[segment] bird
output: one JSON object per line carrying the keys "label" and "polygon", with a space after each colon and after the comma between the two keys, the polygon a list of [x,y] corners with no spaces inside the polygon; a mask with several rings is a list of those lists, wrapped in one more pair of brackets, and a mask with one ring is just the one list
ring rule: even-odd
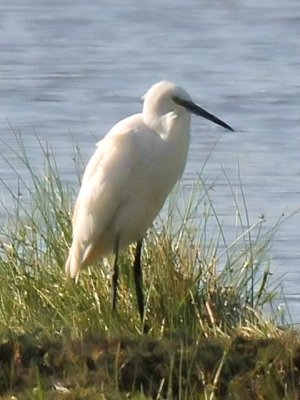
{"label": "bird", "polygon": [[144,323],[144,305],[143,280],[141,259],[143,238],[163,206],[168,195],[183,173],[187,160],[190,138],[191,114],[200,116],[232,132],[232,127],[196,104],[184,89],[170,81],[160,81],[150,87],[143,97],[143,107],[142,112],[130,116],[117,123],[97,145],[96,149],[86,167],[74,209],[72,221],[72,241],[65,267],[66,274],[77,281],[80,270],[93,264],[99,259],[114,253],[114,261],[111,275],[112,297],[112,312],[116,310],[119,269],[118,261],[120,252],[132,243],[136,243],[133,266],[137,305],[141,322]]}

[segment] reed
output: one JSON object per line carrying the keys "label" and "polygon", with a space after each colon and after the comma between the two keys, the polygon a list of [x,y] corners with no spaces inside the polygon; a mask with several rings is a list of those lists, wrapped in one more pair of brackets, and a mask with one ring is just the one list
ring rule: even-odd
{"label": "reed", "polygon": [[[231,393],[231,398],[256,398],[257,392],[250,381],[255,381],[259,390],[282,394],[284,389],[287,397],[298,391],[295,364],[299,343],[295,334],[286,333],[278,327],[276,314],[269,311],[276,309],[277,291],[269,283],[270,271],[269,246],[281,220],[271,229],[265,230],[263,217],[252,223],[247,212],[246,202],[241,183],[238,188],[242,202],[238,203],[235,191],[228,178],[228,185],[236,209],[237,223],[235,239],[228,242],[213,200],[210,183],[205,181],[202,174],[189,193],[179,186],[170,197],[162,213],[146,236],[143,257],[147,323],[151,328],[148,336],[143,337],[137,311],[132,272],[133,249],[129,248],[120,259],[121,278],[117,313],[112,316],[110,301],[110,260],[102,260],[82,273],[77,284],[64,276],[64,264],[71,239],[71,215],[75,194],[73,189],[63,182],[50,147],[39,143],[45,162],[44,171],[37,171],[31,166],[30,158],[21,138],[17,135],[17,149],[12,149],[23,169],[27,171],[26,180],[11,163],[9,164],[25,194],[26,202],[2,180],[11,197],[10,207],[6,206],[6,223],[1,225],[0,258],[1,293],[0,298],[0,364],[3,370],[0,379],[0,390],[5,397],[17,390],[19,398],[120,398],[129,392],[137,399],[152,398],[208,399],[225,398]],[[280,380],[279,361],[287,375],[293,373],[285,387]],[[262,365],[264,379],[258,371],[258,365]],[[245,355],[252,349],[252,359]],[[80,154],[76,153],[73,159],[80,160]],[[284,353],[285,348],[290,348],[289,356]],[[270,359],[275,360],[272,367],[268,363]],[[273,371],[266,382],[268,370]],[[30,361],[26,365],[24,353]]]}

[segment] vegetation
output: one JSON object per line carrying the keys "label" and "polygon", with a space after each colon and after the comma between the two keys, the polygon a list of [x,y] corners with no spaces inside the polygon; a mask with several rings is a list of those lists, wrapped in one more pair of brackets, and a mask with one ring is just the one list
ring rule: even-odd
{"label": "vegetation", "polygon": [[296,332],[278,326],[276,310],[276,291],[269,287],[269,275],[268,246],[278,226],[265,233],[263,217],[251,226],[241,186],[242,209],[233,196],[238,218],[236,238],[228,244],[210,193],[210,185],[200,177],[198,183],[188,196],[185,191],[180,190],[171,197],[162,217],[149,232],[145,240],[143,258],[146,301],[146,321],[150,329],[149,335],[143,335],[136,306],[132,273],[133,248],[129,248],[121,260],[121,276],[117,314],[112,316],[110,306],[110,260],[100,260],[98,265],[83,272],[77,284],[64,276],[64,264],[71,237],[70,222],[74,193],[61,179],[50,149],[41,145],[45,160],[45,170],[41,172],[32,168],[22,141],[18,138],[19,147],[15,154],[30,178],[24,179],[11,164],[20,186],[29,195],[23,199],[8,186],[12,200],[9,208],[6,204],[8,222],[1,226],[0,249],[1,290],[0,295],[0,392],[3,399],[151,399],[294,399],[299,397],[300,361],[300,342]]}

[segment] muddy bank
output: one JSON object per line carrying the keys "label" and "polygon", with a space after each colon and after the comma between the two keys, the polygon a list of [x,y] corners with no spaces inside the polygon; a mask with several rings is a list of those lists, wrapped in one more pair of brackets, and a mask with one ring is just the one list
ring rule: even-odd
{"label": "muddy bank", "polygon": [[254,399],[282,398],[289,396],[300,399],[300,343],[296,334],[290,331],[275,339],[263,339],[251,338],[240,335],[230,339],[226,338],[212,339],[203,338],[196,340],[178,338],[172,339],[156,339],[149,336],[127,337],[110,339],[96,336],[73,340],[63,336],[52,338],[29,335],[22,335],[2,341],[0,345],[0,393],[4,399],[14,395],[19,399],[28,398],[28,393],[42,393],[46,399],[66,398],[71,399],[96,398],[122,398],[140,392],[151,398],[166,398],[168,394],[175,398],[194,398],[202,393],[214,393],[217,399],[238,398],[247,394],[247,398]]}

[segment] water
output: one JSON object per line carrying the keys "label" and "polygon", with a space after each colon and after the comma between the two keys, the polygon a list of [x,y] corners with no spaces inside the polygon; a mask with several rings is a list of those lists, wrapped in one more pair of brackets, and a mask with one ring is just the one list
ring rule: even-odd
{"label": "water", "polygon": [[[95,140],[101,138],[116,121],[141,109],[140,97],[151,84],[161,79],[173,80],[184,87],[200,105],[226,121],[236,129],[236,134],[229,133],[198,119],[193,119],[193,135],[189,159],[183,182],[190,183],[194,181],[212,147],[216,147],[205,168],[205,179],[216,180],[212,197],[228,232],[234,227],[234,204],[222,168],[226,171],[234,187],[238,185],[239,169],[252,224],[264,213],[267,226],[272,226],[283,212],[287,215],[299,209],[300,89],[300,5],[298,0],[266,0],[222,1],[212,0],[162,1],[141,2],[128,0],[93,2],[62,0],[43,1],[29,0],[1,1],[0,8],[0,88],[0,152],[21,171],[13,152],[7,150],[6,144],[15,147],[15,139],[10,125],[21,134],[30,155],[31,163],[39,169],[43,163],[36,135],[52,147],[65,180],[77,185],[72,158],[74,140],[78,142],[86,161],[92,153]],[[300,217],[299,212],[279,228],[272,247],[272,269],[275,281],[282,281],[294,322],[300,322],[300,308],[299,233]],[[16,179],[5,161],[0,160],[1,179],[12,187],[16,187]],[[8,192],[3,186],[0,196],[6,201]]]}

